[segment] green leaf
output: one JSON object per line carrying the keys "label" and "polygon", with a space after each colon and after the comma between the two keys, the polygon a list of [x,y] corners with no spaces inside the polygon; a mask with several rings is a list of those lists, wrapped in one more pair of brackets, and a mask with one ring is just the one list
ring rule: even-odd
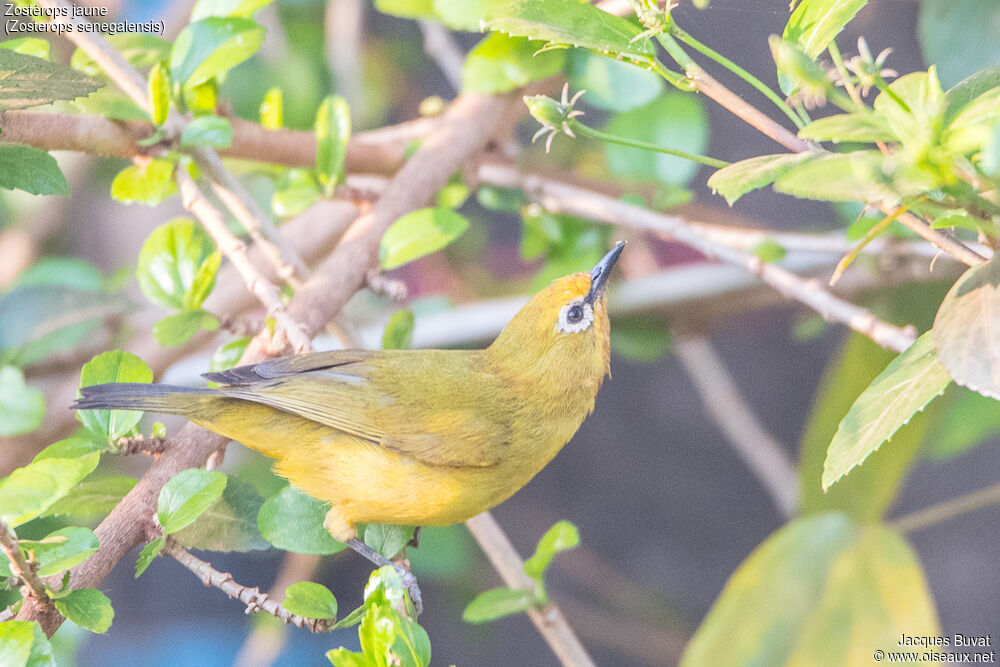
{"label": "green leaf", "polygon": [[932,64],[926,72],[913,72],[903,76],[889,84],[889,88],[907,106],[909,110],[903,108],[898,101],[884,91],[874,100],[873,107],[876,114],[885,118],[890,128],[902,143],[916,152],[926,152],[938,138],[947,102],[936,73],[936,69]]}
{"label": "green leaf", "polygon": [[994,128],[1000,119],[1000,86],[986,92],[972,100],[958,110],[948,126],[943,142],[951,152],[965,154],[981,150],[989,144],[994,135]]}
{"label": "green leaf", "polygon": [[81,627],[94,633],[103,634],[110,628],[114,615],[114,611],[110,601],[105,594],[94,588],[80,588],[72,591],[54,600],[57,610],[69,620]]}
{"label": "green leaf", "polygon": [[424,208],[409,213],[396,220],[382,238],[379,253],[381,270],[390,270],[442,249],[465,232],[469,224],[468,220],[461,215],[448,209],[438,208]]}
{"label": "green leaf", "polygon": [[137,483],[136,478],[126,477],[109,477],[84,481],[74,487],[59,500],[53,504],[43,512],[41,516],[71,516],[78,519],[89,519],[97,517],[103,517],[113,509]]}
{"label": "green leaf", "polygon": [[996,324],[1000,305],[1000,258],[996,256],[988,262],[969,269],[957,280],[941,303],[933,327],[933,340],[938,358],[958,384],[995,399],[1000,398],[1000,333]]}
{"label": "green leaf", "polygon": [[192,10],[190,21],[194,22],[211,16],[224,17],[232,16],[243,17],[250,17],[273,2],[273,0],[198,0]]}
{"label": "green leaf", "polygon": [[[82,367],[80,387],[115,382],[151,383],[153,377],[151,369],[138,357],[130,353],[115,349],[96,356]],[[110,442],[115,443],[122,437],[130,433],[138,423],[142,415],[142,411],[122,410],[80,410],[75,413],[85,427],[93,433],[106,436]]]}
{"label": "green leaf", "polygon": [[924,454],[932,460],[943,461],[959,455],[995,436],[1000,432],[1000,401],[987,397],[956,385],[951,385],[939,402],[943,403],[943,416],[935,420],[925,441]]}
{"label": "green leaf", "polygon": [[169,71],[165,62],[159,62],[154,65],[149,74],[147,88],[153,109],[152,118],[155,125],[162,125],[166,120],[169,113],[171,90]]}
{"label": "green leaf", "polygon": [[[31,652],[26,667],[56,667],[56,662],[53,653],[53,648],[45,632],[37,621],[31,621],[30,623],[33,628],[34,640],[31,647]],[[3,662],[2,656],[0,656],[0,664],[8,664]],[[24,621],[14,621],[13,622],[21,623]]]}
{"label": "green leaf", "polygon": [[834,143],[849,142],[889,142],[898,140],[884,117],[868,112],[855,112],[829,116],[812,121],[798,132],[798,136],[803,139],[815,141],[829,141]]}
{"label": "green leaf", "polygon": [[4,142],[0,144],[0,188],[11,190],[20,190],[37,195],[57,195],[68,196],[70,192],[69,187],[55,159],[46,151],[30,146]]}
{"label": "green leaf", "polygon": [[840,424],[827,453],[822,480],[824,490],[840,479],[874,452],[933,399],[944,391],[952,381],[947,372],[937,360],[931,333],[927,332],[889,364],[858,398]]}
{"label": "green leaf", "polygon": [[283,171],[276,185],[276,191],[272,197],[271,208],[275,215],[285,218],[297,215],[313,205],[321,194],[313,170],[302,168],[291,168]]}
{"label": "green leaf", "polygon": [[64,496],[96,467],[99,460],[99,454],[93,453],[82,457],[71,459],[44,459],[15,470],[0,482],[0,520],[13,528],[38,516]]}
{"label": "green leaf", "polygon": [[212,240],[204,230],[192,220],[184,218],[176,218],[157,227],[144,242],[138,257],[137,276],[141,290],[152,301],[169,309],[184,310],[199,307],[214,286],[215,275],[221,259]]}
{"label": "green leaf", "polygon": [[962,108],[975,98],[993,88],[1000,86],[1000,65],[994,65],[969,76],[953,86],[945,94],[947,104],[945,114],[945,121],[952,119],[957,111]]}
{"label": "green leaf", "polygon": [[239,362],[246,350],[251,340],[249,337],[244,337],[229,342],[222,345],[214,352],[209,365],[209,371],[214,372],[218,372],[232,368]]}
{"label": "green leaf", "polygon": [[138,556],[136,564],[134,577],[137,579],[143,574],[152,562],[162,551],[165,545],[166,538],[162,536],[152,540],[145,545]]}
{"label": "green leaf", "polygon": [[613,353],[628,359],[641,362],[651,362],[661,358],[670,352],[672,343],[668,326],[645,317],[617,318],[611,332],[611,348]]}
{"label": "green leaf", "polygon": [[174,167],[170,160],[155,158],[140,165],[130,165],[118,173],[112,183],[110,196],[124,204],[138,203],[153,206],[158,205],[176,192],[176,186],[173,177]]}
{"label": "green leaf", "polygon": [[[150,67],[163,60],[169,55],[171,44],[167,39],[151,34],[150,33],[121,33],[105,37],[112,47],[126,59],[129,63],[138,68]],[[104,76],[103,69],[85,52],[79,48],[74,51],[70,63],[72,68],[93,77]]]}
{"label": "green leaf", "polygon": [[197,521],[171,536],[184,547],[210,551],[243,552],[268,549],[270,545],[262,537],[257,527],[257,516],[264,502],[253,486],[235,477],[230,477],[222,495],[200,515]]}
{"label": "green leaf", "polygon": [[[432,0],[433,11],[436,16],[445,26],[455,30],[461,30],[475,32],[481,32],[480,24],[487,14],[495,9],[511,4],[511,0]],[[426,0],[412,0],[417,3],[426,5]],[[377,0],[377,5],[385,0]],[[407,0],[397,0],[397,2],[404,2]]]}
{"label": "green leaf", "polygon": [[32,649],[34,638],[34,627],[38,623],[33,621],[22,621],[12,620],[0,623],[0,664],[12,667],[22,667],[27,665]]}
{"label": "green leaf", "polygon": [[43,393],[39,389],[28,387],[20,369],[14,366],[5,365],[0,368],[0,436],[6,437],[19,435],[33,431],[41,425],[45,412],[45,402]]}
{"label": "green leaf", "polygon": [[259,108],[259,121],[261,126],[267,129],[274,130],[280,129],[284,126],[283,109],[283,93],[280,87],[274,86],[267,91]]}
{"label": "green leaf", "polygon": [[102,116],[108,119],[149,123],[151,119],[149,114],[128,97],[116,89],[109,87],[104,87],[86,97],[80,98],[70,104],[81,113]]}
{"label": "green leaf", "polygon": [[100,290],[105,279],[94,264],[82,258],[52,256],[42,258],[37,261],[20,274],[16,284],[21,287],[39,285],[57,285],[75,288],[79,290]]}
{"label": "green leaf", "polygon": [[131,307],[121,296],[69,288],[61,285],[27,285],[17,287],[0,300],[0,321],[4,322],[0,330],[0,361],[24,365],[39,361],[55,353],[73,348],[101,326],[105,318],[123,314]]}
{"label": "green leaf", "polygon": [[58,574],[83,562],[99,549],[98,539],[91,529],[75,526],[69,526],[55,531],[40,540],[20,540],[19,543],[22,551],[26,554],[32,554],[39,566],[37,574],[44,577]]}
{"label": "green leaf", "polygon": [[408,309],[401,309],[392,315],[384,330],[382,338],[382,349],[409,349],[412,344],[413,332],[415,324],[415,320],[413,312]]}
{"label": "green leaf", "polygon": [[708,179],[707,184],[715,192],[722,195],[731,204],[748,192],[761,188],[773,182],[796,165],[813,157],[813,153],[765,155],[736,162],[718,170]]}
{"label": "green leaf", "polygon": [[346,100],[339,96],[329,96],[323,100],[317,113],[314,129],[317,144],[316,155],[316,176],[328,195],[332,195],[333,189],[342,179],[345,156],[351,133],[351,120],[350,109]]}
{"label": "green leaf", "polygon": [[219,325],[218,320],[211,314],[201,310],[188,310],[165,317],[156,323],[153,328],[153,336],[159,344],[166,347],[181,345],[186,342],[193,336],[203,329],[211,331],[217,329]]}
{"label": "green leaf", "polygon": [[306,581],[302,581],[285,588],[285,598],[282,603],[283,607],[294,614],[307,618],[318,619],[332,619],[336,617],[337,611],[337,601],[333,593],[327,588],[320,584]]}
{"label": "green leaf", "polygon": [[179,531],[192,523],[214,503],[222,494],[227,484],[227,477],[223,473],[197,468],[190,468],[174,475],[161,489],[157,505],[157,517],[165,535],[170,535]]}
{"label": "green leaf", "polygon": [[415,528],[408,526],[381,524],[367,524],[364,533],[364,542],[387,558],[392,559],[402,551],[413,537]]}
{"label": "green leaf", "polygon": [[860,521],[877,520],[882,516],[892,501],[912,464],[929,422],[927,414],[918,414],[894,435],[892,446],[882,448],[870,455],[865,465],[854,469],[842,480],[825,492],[822,488],[822,476],[828,449],[841,421],[857,398],[895,356],[863,336],[853,333],[828,367],[816,396],[801,444],[800,465],[801,508],[804,514],[812,514],[840,509]]}
{"label": "green leaf", "polygon": [[51,62],[51,46],[49,42],[41,38],[23,37],[0,42],[0,48],[11,50],[21,54],[32,56],[46,60]]}
{"label": "green leaf", "polygon": [[867,4],[867,0],[802,0],[790,17],[784,29],[783,39],[792,42],[813,59],[820,55],[858,12]]}
{"label": "green leaf", "polygon": [[[675,91],[669,91],[649,104],[614,116],[603,128],[608,133],[700,155],[706,150],[708,138],[708,120],[702,105],[696,96]],[[617,176],[642,182],[654,180],[678,186],[688,184],[701,165],[679,157],[608,143],[604,147],[609,168]]]}
{"label": "green leaf", "polygon": [[797,162],[783,172],[774,182],[774,190],[801,198],[831,201],[848,201],[867,202],[881,199],[896,202],[900,196],[882,170],[882,155],[877,151],[858,151],[841,154],[820,154]]}
{"label": "green leaf", "polygon": [[251,19],[237,18],[208,17],[187,25],[178,36],[171,51],[169,60],[171,77],[174,82],[189,88],[199,85],[247,60],[257,52],[264,39],[265,29]]}
{"label": "green leaf", "polygon": [[587,91],[581,100],[591,106],[607,111],[624,112],[647,105],[664,92],[666,84],[662,77],[648,70],[580,49],[574,49],[567,56],[567,76],[571,89]]}
{"label": "green leaf", "polygon": [[556,554],[577,547],[580,541],[578,529],[574,524],[568,521],[562,520],[554,524],[543,536],[540,540],[533,555],[524,562],[524,572],[533,578],[540,581],[549,564]]}
{"label": "green leaf", "polygon": [[103,84],[68,67],[29,55],[25,55],[8,49],[0,49],[0,110],[22,109],[47,104],[56,100],[69,100],[88,95]]}
{"label": "green leaf", "polygon": [[476,624],[488,622],[502,617],[527,611],[534,605],[533,594],[529,591],[506,588],[494,588],[479,594],[464,608],[462,615],[463,621]]}
{"label": "green leaf", "polygon": [[652,63],[654,50],[648,39],[633,40],[640,34],[641,30],[628,20],[607,13],[589,4],[563,0],[521,0],[491,10],[485,15],[484,27],[511,35],[549,42],[555,45],[567,45],[580,47],[614,57],[619,55],[639,62]]}
{"label": "green leaf", "polygon": [[221,117],[208,115],[199,117],[187,124],[182,132],[180,146],[206,146],[214,148],[228,148],[232,143],[233,131],[228,120]]}
{"label": "green leaf", "polygon": [[329,506],[320,501],[310,497],[292,486],[287,486],[280,492],[265,500],[257,516],[257,525],[262,536],[274,546],[280,549],[297,553],[322,555],[336,553],[344,549],[345,545],[333,539],[322,524]]}
{"label": "green leaf", "polygon": [[561,51],[546,51],[539,53],[544,44],[521,37],[513,37],[499,33],[492,33],[479,42],[467,55],[462,70],[462,92],[501,93],[511,91],[527,84],[560,73],[566,57]]}
{"label": "green leaf", "polygon": [[840,513],[794,520],[762,543],[733,574],[688,645],[680,663],[681,667],[704,665],[871,665],[874,650],[896,650],[901,634],[933,637],[940,634],[933,601],[918,561],[910,546],[893,531],[876,524],[855,524]]}
{"label": "green leaf", "polygon": [[372,667],[372,662],[362,653],[351,651],[342,647],[341,648],[333,649],[327,652],[326,656],[335,667]]}
{"label": "green leaf", "polygon": [[52,458],[78,458],[94,452],[99,453],[112,450],[108,443],[96,441],[86,430],[81,430],[78,434],[51,444],[36,455],[33,460],[37,461]]}
{"label": "green leaf", "polygon": [[375,0],[374,4],[376,9],[381,12],[399,17],[417,19],[417,18],[430,19],[435,18],[433,4],[433,0]]}
{"label": "green leaf", "polygon": [[[947,0],[922,0],[919,4],[917,35],[924,61],[936,64],[945,83],[951,84],[971,75],[984,67],[1000,64],[1000,7],[994,0],[964,0],[960,3]],[[961,48],[954,47],[961,43]]]}
{"label": "green leaf", "polygon": [[768,263],[772,263],[780,261],[785,258],[786,252],[784,247],[774,240],[766,239],[760,242],[751,248],[750,252],[763,262]]}

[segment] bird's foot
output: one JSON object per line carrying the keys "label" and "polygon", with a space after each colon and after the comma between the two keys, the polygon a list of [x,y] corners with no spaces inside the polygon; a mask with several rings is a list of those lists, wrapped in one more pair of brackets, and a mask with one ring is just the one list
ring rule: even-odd
{"label": "bird's foot", "polygon": [[423,612],[422,597],[416,578],[410,570],[400,563],[393,563],[394,568],[401,577],[404,588],[406,589],[414,606],[417,616]]}

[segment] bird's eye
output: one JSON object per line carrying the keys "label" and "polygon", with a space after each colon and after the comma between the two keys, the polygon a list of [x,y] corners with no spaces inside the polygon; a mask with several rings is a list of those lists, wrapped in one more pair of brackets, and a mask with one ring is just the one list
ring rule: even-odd
{"label": "bird's eye", "polygon": [[567,322],[575,324],[579,322],[583,319],[584,315],[584,311],[581,305],[573,305],[567,312],[566,316]]}

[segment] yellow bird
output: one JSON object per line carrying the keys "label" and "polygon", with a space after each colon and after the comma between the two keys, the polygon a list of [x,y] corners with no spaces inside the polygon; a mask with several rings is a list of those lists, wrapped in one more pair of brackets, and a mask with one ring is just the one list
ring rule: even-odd
{"label": "yellow bird", "polygon": [[330,533],[381,566],[388,562],[357,539],[356,524],[446,525],[462,521],[499,504],[529,482],[570,439],[593,408],[602,379],[609,373],[609,326],[605,290],[606,282],[625,245],[621,242],[588,273],[575,273],[557,280],[535,295],[514,317],[490,346],[483,350],[351,350],[310,353],[203,375],[222,386],[212,389],[164,385],[116,383],[84,387],[75,409],[131,409],[176,414],[276,459],[276,471],[306,493],[332,505],[323,523]]}

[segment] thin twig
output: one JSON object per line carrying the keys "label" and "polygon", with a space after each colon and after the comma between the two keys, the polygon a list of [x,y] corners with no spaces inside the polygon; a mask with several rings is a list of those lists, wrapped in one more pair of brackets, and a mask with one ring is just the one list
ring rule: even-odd
{"label": "thin twig", "polygon": [[454,91],[460,91],[462,86],[462,72],[465,56],[449,31],[440,23],[424,20],[418,20],[418,25],[422,33],[424,49],[428,56],[435,62]]}
{"label": "thin twig", "polygon": [[193,180],[184,165],[180,165],[174,172],[180,191],[183,206],[199,220],[222,252],[238,270],[249,290],[261,301],[276,324],[274,339],[279,346],[284,346],[283,335],[296,353],[311,351],[311,343],[302,326],[288,314],[282,301],[280,292],[276,286],[264,277],[253,263],[249,261],[246,244],[231,233],[227,227],[222,215],[208,199]]}
{"label": "thin twig", "polygon": [[117,445],[122,455],[131,455],[141,453],[147,454],[153,456],[159,456],[166,450],[168,443],[168,439],[161,437],[156,437],[146,438],[140,434],[133,437],[124,437],[118,440]]}
{"label": "thin twig", "polygon": [[[532,590],[535,582],[523,572],[523,561],[510,541],[491,513],[487,511],[467,520],[466,525],[505,583],[511,588]],[[543,636],[564,666],[581,667],[594,666],[593,661],[555,603],[551,602],[541,608],[530,608],[527,613],[538,630]]]}
{"label": "thin twig", "polygon": [[903,533],[912,533],[967,513],[995,505],[1000,504],[1000,484],[996,484],[986,488],[950,499],[941,503],[903,516],[890,521],[889,525]]}
{"label": "thin twig", "polygon": [[866,309],[841,299],[824,289],[817,280],[805,280],[774,264],[766,263],[751,253],[714,242],[682,218],[658,213],[588,190],[531,174],[522,174],[512,167],[495,164],[483,164],[479,171],[479,181],[505,187],[520,188],[529,197],[551,212],[568,214],[586,219],[664,234],[699,251],[710,258],[717,258],[742,267],[787,296],[797,300],[815,310],[826,318],[838,321],[867,336],[880,345],[898,352],[905,350],[917,338],[914,327],[899,328],[880,319]]}
{"label": "thin twig", "polygon": [[278,602],[257,587],[251,588],[237,583],[231,574],[217,570],[209,563],[196,557],[168,537],[162,552],[169,555],[199,578],[205,586],[219,588],[231,598],[237,599],[246,605],[246,614],[263,611],[297,627],[308,629],[315,633],[327,632],[330,624],[328,620],[307,618],[291,613]]}
{"label": "thin twig", "polygon": [[27,594],[35,598],[43,604],[51,605],[51,601],[47,595],[45,585],[38,576],[35,568],[26,560],[21,552],[16,536],[6,523],[0,521],[0,547],[7,556],[10,562],[10,570],[22,583],[27,590]]}
{"label": "thin twig", "polygon": [[767,491],[778,508],[786,518],[794,515],[798,499],[798,475],[784,448],[765,428],[747,404],[741,392],[711,343],[703,338],[678,337],[673,344],[674,352],[693,383],[703,404],[729,442]]}

